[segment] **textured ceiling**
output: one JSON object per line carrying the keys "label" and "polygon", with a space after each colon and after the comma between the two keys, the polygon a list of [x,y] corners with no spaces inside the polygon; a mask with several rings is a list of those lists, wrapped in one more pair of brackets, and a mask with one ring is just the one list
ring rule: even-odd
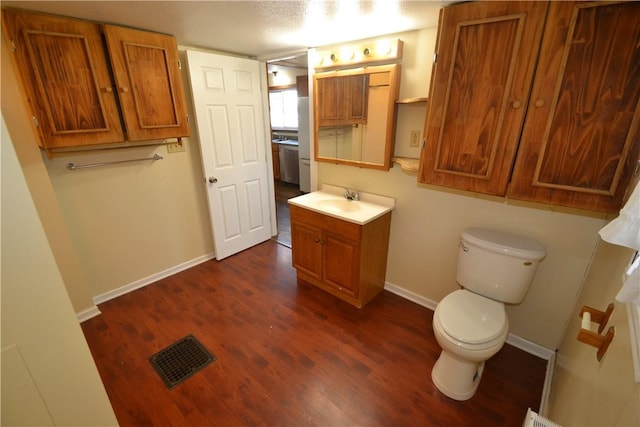
{"label": "textured ceiling", "polygon": [[362,2],[353,0],[333,1],[308,0],[300,1],[27,1],[3,1],[1,5],[51,13],[103,22],[113,23],[176,35],[179,45],[212,49],[266,59],[274,58],[279,55],[306,48],[334,44],[399,32],[437,26],[438,10],[451,1],[383,0]]}

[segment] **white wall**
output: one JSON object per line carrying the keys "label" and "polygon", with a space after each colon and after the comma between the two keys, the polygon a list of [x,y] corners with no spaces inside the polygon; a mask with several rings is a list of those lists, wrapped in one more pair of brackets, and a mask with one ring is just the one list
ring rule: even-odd
{"label": "white wall", "polygon": [[2,425],[114,426],[118,424],[76,317],[31,197],[3,118],[1,141],[1,243],[1,296],[2,402]]}
{"label": "white wall", "polygon": [[[634,373],[629,324],[625,304],[615,301],[615,296],[621,287],[621,276],[627,266],[633,251],[601,241],[592,267],[576,306],[571,314],[568,328],[558,352],[548,417],[563,426],[640,426],[640,384],[634,382]],[[597,349],[577,340],[577,336],[581,325],[580,310],[583,304],[605,312],[609,303],[614,303],[614,310],[606,326],[605,332],[612,325],[615,329],[615,336],[602,360],[598,361],[596,355]]]}

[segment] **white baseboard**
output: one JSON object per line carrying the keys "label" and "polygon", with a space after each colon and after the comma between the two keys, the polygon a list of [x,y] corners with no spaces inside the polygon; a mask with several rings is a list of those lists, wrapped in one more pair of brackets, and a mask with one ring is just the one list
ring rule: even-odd
{"label": "white baseboard", "polygon": [[432,310],[436,310],[437,302],[429,299],[398,286],[390,283],[389,282],[385,282],[384,290],[385,289],[389,291],[406,299]]}
{"label": "white baseboard", "polygon": [[92,318],[97,316],[101,314],[100,310],[99,309],[95,304],[94,306],[90,308],[77,313],[76,314],[77,319],[81,323]]}
{"label": "white baseboard", "polygon": [[512,334],[508,334],[506,342],[511,345],[536,356],[548,361],[555,355],[555,351],[542,346]]}
{"label": "white baseboard", "polygon": [[548,359],[546,372],[541,399],[539,414],[544,417],[549,417],[549,404],[551,393],[553,378],[556,362],[556,352]]}
{"label": "white baseboard", "polygon": [[210,253],[185,262],[160,272],[136,281],[121,287],[93,297],[94,304],[98,305],[148,285],[162,279],[197,265],[215,258],[215,254]]}

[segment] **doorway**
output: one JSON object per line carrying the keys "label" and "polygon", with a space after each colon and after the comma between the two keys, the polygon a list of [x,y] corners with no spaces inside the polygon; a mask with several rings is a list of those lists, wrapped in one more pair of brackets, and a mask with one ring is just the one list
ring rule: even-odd
{"label": "doorway", "polygon": [[309,191],[309,155],[308,82],[307,55],[306,51],[294,57],[267,61],[270,117],[274,178],[275,200],[278,233],[274,238],[278,243],[291,248],[291,231],[288,200]]}

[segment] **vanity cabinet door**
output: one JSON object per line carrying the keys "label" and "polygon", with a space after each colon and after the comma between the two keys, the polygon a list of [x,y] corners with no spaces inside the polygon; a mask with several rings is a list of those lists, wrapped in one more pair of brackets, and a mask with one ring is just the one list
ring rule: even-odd
{"label": "vanity cabinet door", "polygon": [[323,261],[323,278],[326,283],[334,288],[351,296],[357,299],[359,291],[359,272],[360,246],[357,242],[342,238],[338,235],[325,231],[322,241]]}
{"label": "vanity cabinet door", "polygon": [[176,39],[172,36],[104,24],[103,29],[106,39],[128,137],[129,141],[136,141],[188,136],[189,132],[186,109],[186,105],[180,73]]}
{"label": "vanity cabinet door", "polygon": [[357,307],[362,307],[383,290],[385,282],[386,269],[391,217],[390,212],[366,224],[362,225],[340,219],[294,205],[290,205],[292,244],[292,262],[297,271],[297,277],[320,288]]}
{"label": "vanity cabinet door", "polygon": [[425,131],[425,146],[422,151],[419,174],[419,182],[451,187],[488,194],[505,195],[526,110],[548,3],[544,2],[487,2],[458,3],[442,9],[436,51],[437,58],[434,62]]}
{"label": "vanity cabinet door", "polygon": [[317,280],[322,280],[322,248],[320,243],[322,236],[322,230],[318,228],[296,220],[292,214],[291,223],[292,255],[292,265],[299,271],[304,273]]}
{"label": "vanity cabinet door", "polygon": [[125,141],[119,116],[115,92],[112,84],[99,26],[93,23],[46,15],[26,13],[8,9],[2,11],[3,30],[6,40],[13,50],[13,57],[23,81],[28,103],[32,111],[36,128],[43,148],[74,147]]}
{"label": "vanity cabinet door", "polygon": [[640,121],[640,2],[615,3],[611,2],[552,2],[540,55],[538,69],[534,83],[511,185],[508,195],[513,198],[595,210],[616,212],[621,205],[635,166],[640,148],[638,125]]}

